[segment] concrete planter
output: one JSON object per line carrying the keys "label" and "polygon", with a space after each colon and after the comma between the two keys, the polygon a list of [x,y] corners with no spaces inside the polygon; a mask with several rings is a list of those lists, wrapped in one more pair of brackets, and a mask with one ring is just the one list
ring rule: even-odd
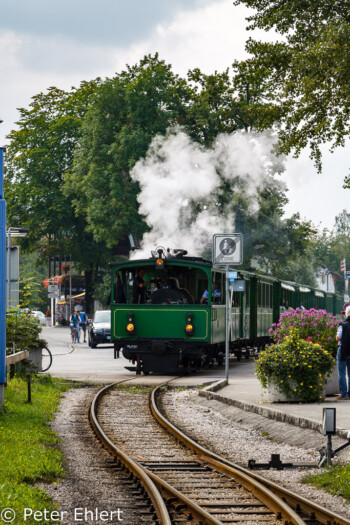
{"label": "concrete planter", "polygon": [[[278,390],[278,385],[275,383],[269,381],[267,390],[268,396],[268,400],[270,403],[285,402],[283,403],[294,402],[304,402],[303,398],[297,393],[291,395],[287,397],[286,395]],[[291,381],[290,386],[294,389],[297,384],[295,381]],[[322,394],[322,400],[324,400],[326,395],[324,386]]]}
{"label": "concrete planter", "polygon": [[35,349],[30,349],[29,354],[28,360],[31,361],[33,371],[41,371],[42,369],[42,349],[40,348],[33,348]]}
{"label": "concrete planter", "polygon": [[331,376],[327,378],[327,381],[325,386],[324,389],[325,396],[329,396],[336,395],[340,393],[339,388],[338,375],[337,366],[336,364],[332,371]]}
{"label": "concrete planter", "polygon": [[[283,393],[279,391],[278,386],[276,383],[269,381],[267,390],[268,396],[268,401],[272,403],[283,402],[295,402],[302,401],[299,395],[298,394],[292,395],[293,396],[287,398],[287,396]],[[292,388],[295,388],[296,384],[293,380],[290,384]]]}

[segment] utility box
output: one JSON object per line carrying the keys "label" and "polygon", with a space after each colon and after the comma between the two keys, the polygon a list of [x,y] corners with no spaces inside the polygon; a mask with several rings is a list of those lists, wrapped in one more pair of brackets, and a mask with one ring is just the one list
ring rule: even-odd
{"label": "utility box", "polygon": [[[10,257],[10,280],[9,307],[17,307],[19,304],[19,248],[16,246],[10,248],[11,252]],[[8,290],[8,271],[7,267],[8,263],[8,249],[6,246],[6,295]]]}

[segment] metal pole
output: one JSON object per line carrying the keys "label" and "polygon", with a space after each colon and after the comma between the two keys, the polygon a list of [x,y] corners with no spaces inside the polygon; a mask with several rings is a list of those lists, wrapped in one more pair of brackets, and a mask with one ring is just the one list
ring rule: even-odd
{"label": "metal pole", "polygon": [[225,351],[225,378],[228,382],[229,376],[229,338],[230,334],[229,311],[229,267],[230,266],[226,265],[226,283],[225,287],[226,305],[226,322]]}
{"label": "metal pole", "polygon": [[6,285],[5,287],[6,281],[6,202],[4,198],[3,183],[3,155],[5,151],[5,148],[0,147],[0,407],[4,405],[4,387],[6,383]]}
{"label": "metal pole", "polygon": [[72,294],[72,269],[71,254],[70,257],[70,262],[69,279],[69,297],[70,295],[69,304],[69,321],[72,313],[72,298],[71,300]]}
{"label": "metal pole", "polygon": [[10,307],[10,302],[11,288],[10,284],[11,280],[11,227],[9,227],[7,231],[7,240],[8,238],[7,247],[7,294],[6,305],[7,311]]}
{"label": "metal pole", "polygon": [[329,434],[327,436],[327,446],[326,453],[327,461],[327,465],[330,466],[332,465],[332,460],[331,462],[332,456],[332,436],[333,435]]}

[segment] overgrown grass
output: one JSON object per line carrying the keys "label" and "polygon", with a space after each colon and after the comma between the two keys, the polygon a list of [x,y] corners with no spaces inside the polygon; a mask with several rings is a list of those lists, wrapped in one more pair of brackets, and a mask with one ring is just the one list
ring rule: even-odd
{"label": "overgrown grass", "polygon": [[[27,383],[20,379],[14,379],[9,382],[5,390],[5,409],[0,415],[0,510],[8,507],[14,509],[17,516],[13,524],[23,524],[23,508],[30,508],[40,511],[46,509],[55,510],[51,497],[34,485],[40,481],[51,482],[63,475],[62,454],[58,448],[58,438],[48,425],[48,421],[52,419],[59,403],[61,393],[69,389],[71,385],[45,377],[33,380],[32,385],[32,404],[27,404]],[[36,523],[36,521],[27,520],[26,523]]]}
{"label": "overgrown grass", "polygon": [[327,468],[325,471],[319,474],[309,476],[305,478],[304,482],[325,490],[331,494],[338,496],[342,496],[350,504],[350,465],[337,465]]}

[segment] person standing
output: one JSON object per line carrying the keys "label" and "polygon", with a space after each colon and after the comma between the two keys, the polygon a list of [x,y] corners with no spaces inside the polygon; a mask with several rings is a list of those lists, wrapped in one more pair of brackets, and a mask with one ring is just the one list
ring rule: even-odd
{"label": "person standing", "polygon": [[144,304],[145,302],[146,291],[145,287],[149,285],[151,281],[145,282],[144,279],[145,273],[145,269],[142,268],[137,270],[136,274],[133,281],[132,292],[132,302],[135,304]]}
{"label": "person standing", "polygon": [[80,322],[80,327],[82,328],[84,337],[84,342],[86,342],[86,333],[88,317],[84,310],[83,310],[79,313],[81,321]]}
{"label": "person standing", "polygon": [[76,333],[77,343],[80,343],[80,332],[79,327],[81,320],[79,314],[76,310],[74,310],[70,318],[70,324],[71,328],[72,326],[76,329]]}
{"label": "person standing", "polygon": [[340,395],[337,400],[350,400],[350,306],[347,306],[345,313],[345,320],[339,326],[336,337],[338,343],[337,360],[338,376]]}

